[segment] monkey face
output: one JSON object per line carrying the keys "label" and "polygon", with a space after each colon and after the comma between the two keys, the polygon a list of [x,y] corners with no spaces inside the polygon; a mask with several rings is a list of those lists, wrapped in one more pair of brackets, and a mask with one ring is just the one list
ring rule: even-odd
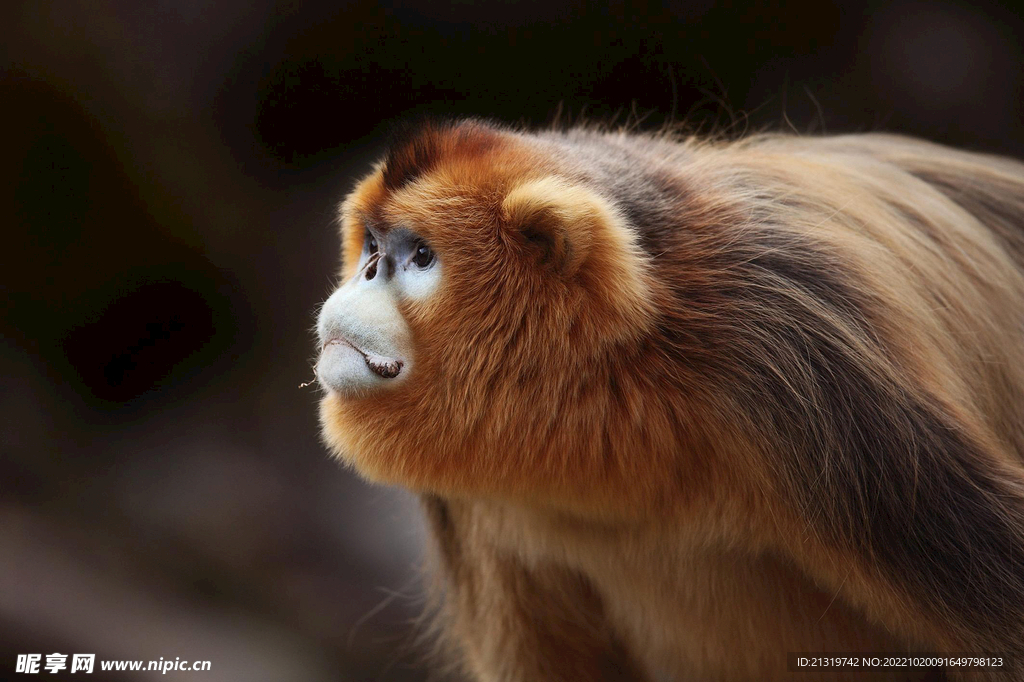
{"label": "monkey face", "polygon": [[321,351],[317,366],[317,375],[323,389],[345,396],[355,396],[393,387],[405,380],[413,370],[411,332],[398,302],[408,300],[422,300],[431,296],[440,281],[442,268],[432,249],[423,239],[407,229],[390,230],[385,234],[367,225],[364,236],[362,251],[354,274],[325,301],[318,321],[317,330]]}

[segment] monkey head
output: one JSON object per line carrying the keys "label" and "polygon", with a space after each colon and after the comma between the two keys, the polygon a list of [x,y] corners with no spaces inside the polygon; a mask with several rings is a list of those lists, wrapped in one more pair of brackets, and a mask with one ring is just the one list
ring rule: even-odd
{"label": "monkey head", "polygon": [[608,411],[630,412],[629,398],[609,404],[609,382],[621,381],[615,366],[628,355],[632,364],[652,318],[653,282],[633,234],[615,205],[566,167],[544,146],[477,122],[427,126],[393,142],[386,157],[342,204],[343,283],[323,305],[317,328],[321,350],[317,373],[325,394],[321,407],[323,434],[336,453],[368,478],[430,492],[565,496],[566,485],[578,497],[581,479],[593,485],[595,491],[628,473],[628,464],[609,459]]}

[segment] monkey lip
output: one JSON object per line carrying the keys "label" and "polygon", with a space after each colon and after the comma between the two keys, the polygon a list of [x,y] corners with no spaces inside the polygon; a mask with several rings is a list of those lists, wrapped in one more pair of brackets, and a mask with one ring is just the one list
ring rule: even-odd
{"label": "monkey lip", "polygon": [[362,356],[368,368],[375,374],[383,378],[388,379],[397,377],[400,373],[404,364],[401,360],[367,352],[363,350],[344,337],[337,336],[328,340],[322,348],[321,353],[330,346],[338,345],[350,347]]}

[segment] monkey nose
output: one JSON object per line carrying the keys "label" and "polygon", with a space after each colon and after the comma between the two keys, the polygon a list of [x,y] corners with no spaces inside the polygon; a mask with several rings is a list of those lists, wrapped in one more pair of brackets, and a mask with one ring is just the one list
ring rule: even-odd
{"label": "monkey nose", "polygon": [[387,268],[387,255],[383,252],[378,252],[372,256],[364,267],[363,274],[363,278],[367,281],[372,281],[379,274],[386,277],[386,273],[380,268]]}

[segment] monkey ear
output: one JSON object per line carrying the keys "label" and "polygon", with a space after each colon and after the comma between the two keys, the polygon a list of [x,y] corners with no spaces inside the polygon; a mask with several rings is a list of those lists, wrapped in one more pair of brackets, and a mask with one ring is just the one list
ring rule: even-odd
{"label": "monkey ear", "polygon": [[539,262],[565,280],[571,280],[589,294],[592,310],[600,321],[602,338],[617,339],[619,333],[631,333],[654,317],[649,263],[638,244],[638,235],[612,203],[593,190],[556,177],[546,177],[523,183],[508,193],[502,205],[503,218],[520,234],[528,249],[534,252]]}
{"label": "monkey ear", "polygon": [[614,213],[607,201],[589,189],[571,184],[553,175],[519,185],[508,194],[502,204],[503,215],[510,225],[520,233],[528,246],[546,268],[564,277],[572,277],[587,260],[596,238],[607,224],[615,220]]}

